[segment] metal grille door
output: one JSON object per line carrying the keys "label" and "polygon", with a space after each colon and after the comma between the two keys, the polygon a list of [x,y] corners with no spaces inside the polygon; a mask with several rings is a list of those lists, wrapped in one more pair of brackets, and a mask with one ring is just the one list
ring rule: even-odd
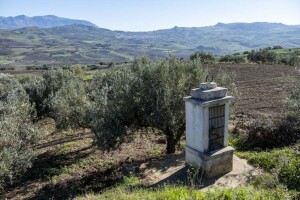
{"label": "metal grille door", "polygon": [[209,108],[209,150],[215,150],[223,147],[224,139],[224,134],[225,114],[225,105],[219,105],[221,106],[217,106]]}

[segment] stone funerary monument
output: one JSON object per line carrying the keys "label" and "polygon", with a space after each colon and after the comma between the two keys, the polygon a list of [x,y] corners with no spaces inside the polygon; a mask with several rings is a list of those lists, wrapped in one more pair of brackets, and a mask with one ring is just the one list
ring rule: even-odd
{"label": "stone funerary monument", "polygon": [[228,145],[228,132],[229,110],[230,101],[234,98],[231,96],[227,96],[227,89],[222,87],[217,87],[217,84],[213,82],[200,83],[200,88],[192,89],[191,96],[185,97],[186,117],[186,162],[190,165],[202,169],[204,173],[204,177],[209,178],[219,176],[231,171],[233,162],[233,155],[234,149]]}

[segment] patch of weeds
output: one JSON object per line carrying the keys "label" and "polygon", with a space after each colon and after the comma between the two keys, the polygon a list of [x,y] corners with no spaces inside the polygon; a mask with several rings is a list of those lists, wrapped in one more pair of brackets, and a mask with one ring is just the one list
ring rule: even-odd
{"label": "patch of weeds", "polygon": [[278,187],[272,190],[260,188],[256,188],[252,186],[248,186],[240,187],[232,189],[221,189],[213,188],[206,192],[201,191],[197,189],[193,189],[189,187],[174,185],[166,185],[159,188],[154,189],[138,188],[129,189],[124,187],[123,188],[117,187],[106,191],[100,194],[87,194],[81,197],[77,197],[76,199],[87,199],[91,200],[102,199],[134,200],[139,199],[147,199],[152,200],[161,199],[175,200],[179,199],[182,200],[186,200],[195,199],[200,200],[241,199],[257,200],[266,199],[291,200],[297,198],[297,194],[293,191],[289,191],[282,187]]}
{"label": "patch of weeds", "polygon": [[242,149],[238,146],[240,146],[240,138],[236,137],[232,137],[231,134],[228,141],[228,145],[231,146],[233,146],[238,149]]}
{"label": "patch of weeds", "polygon": [[[98,170],[102,168],[109,168],[113,166],[116,162],[115,160],[103,160],[98,158],[94,156],[86,158],[79,160],[79,161],[68,166],[63,167],[61,171],[62,176],[75,175],[76,175],[81,172],[83,172],[87,170],[89,171],[93,171]],[[58,176],[57,178],[59,178]],[[66,175],[63,175],[64,174]]]}
{"label": "patch of weeds", "polygon": [[135,176],[131,175],[132,176],[124,176],[123,179],[122,183],[118,186],[120,187],[127,188],[131,188],[139,186],[140,182],[139,178]]}
{"label": "patch of weeds", "polygon": [[75,142],[66,142],[68,143],[64,143],[62,147],[57,153],[58,154],[64,154],[72,150],[74,146],[76,146],[77,143]]}
{"label": "patch of weeds", "polygon": [[50,167],[48,168],[40,168],[36,171],[34,172],[36,173],[31,174],[32,178],[37,179],[52,179],[50,178],[58,175],[61,174],[62,170],[61,168]]}
{"label": "patch of weeds", "polygon": [[179,148],[181,149],[185,149],[186,147],[186,141],[180,141]]}
{"label": "patch of weeds", "polygon": [[156,157],[162,154],[161,148],[160,150],[158,147],[153,147],[149,149],[148,148],[147,153],[151,154],[149,155],[152,156]]}
{"label": "patch of weeds", "polygon": [[294,189],[300,192],[300,152],[298,148],[294,148],[296,149],[286,147],[282,149],[275,149],[267,151],[263,151],[257,152],[258,151],[248,152],[235,152],[239,157],[247,159],[253,165],[261,167],[269,171],[276,172],[278,174],[279,182],[284,184],[290,189]]}
{"label": "patch of weeds", "polygon": [[109,168],[113,166],[117,161],[115,160],[107,160],[103,161],[101,166],[107,168]]}
{"label": "patch of weeds", "polygon": [[202,180],[203,172],[201,169],[192,167],[189,167],[189,169],[187,171],[188,184],[192,187],[190,188],[200,188],[202,184]]}
{"label": "patch of weeds", "polygon": [[50,179],[53,181],[59,181],[64,179],[69,176],[71,176],[69,174],[65,173],[61,173],[61,174],[54,176]]}
{"label": "patch of weeds", "polygon": [[84,75],[83,78],[84,81],[88,81],[92,80],[94,76],[92,75]]}
{"label": "patch of weeds", "polygon": [[264,173],[260,175],[254,178],[255,179],[251,181],[251,185],[252,185],[257,188],[272,189],[277,188],[279,184],[278,175],[277,173]]}

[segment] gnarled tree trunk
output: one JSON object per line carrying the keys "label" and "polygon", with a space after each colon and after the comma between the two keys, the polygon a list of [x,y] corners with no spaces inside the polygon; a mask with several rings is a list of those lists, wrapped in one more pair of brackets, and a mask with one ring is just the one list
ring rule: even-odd
{"label": "gnarled tree trunk", "polygon": [[171,134],[166,136],[167,140],[166,143],[167,141],[166,153],[169,154],[175,153],[176,147],[176,141],[173,135],[174,134]]}

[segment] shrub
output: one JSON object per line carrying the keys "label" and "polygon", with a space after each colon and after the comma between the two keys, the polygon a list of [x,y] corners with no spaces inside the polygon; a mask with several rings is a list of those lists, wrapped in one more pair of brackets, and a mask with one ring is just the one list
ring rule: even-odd
{"label": "shrub", "polygon": [[0,69],[0,71],[11,70],[15,70],[15,67],[5,67],[1,66]]}
{"label": "shrub", "polygon": [[290,58],[286,56],[281,56],[278,61],[279,64],[289,65],[289,62]]}
{"label": "shrub", "polygon": [[45,64],[41,66],[26,66],[26,70],[49,70],[53,68],[50,66],[48,66]]}
{"label": "shrub", "polygon": [[6,185],[13,180],[15,176],[22,172],[27,168],[31,166],[31,161],[34,155],[34,150],[30,147],[34,141],[42,135],[32,126],[30,119],[30,114],[32,109],[25,91],[19,82],[12,77],[4,76],[0,76],[0,116],[1,114],[0,123],[0,188],[3,187],[5,181]]}
{"label": "shrub", "polygon": [[226,56],[222,56],[219,61],[221,62],[230,63],[245,63],[246,61],[247,60],[243,57],[238,55],[224,55]]}
{"label": "shrub", "polygon": [[277,174],[280,182],[286,185],[291,189],[294,189],[300,191],[300,178],[299,180],[300,172],[300,159],[299,146],[294,148],[296,149],[291,148],[275,149],[267,151],[255,152],[237,152],[237,155],[248,160],[252,164],[262,167],[267,170]]}
{"label": "shrub", "polygon": [[253,50],[248,54],[247,59],[251,62],[261,63],[266,64],[276,64],[278,60],[278,57],[276,53],[272,51],[270,51],[270,48],[264,48],[266,49],[262,49],[256,50],[258,51]]}
{"label": "shrub", "polygon": [[83,70],[83,66],[77,65],[73,65],[68,68],[76,75],[84,75],[85,73],[84,68]]}
{"label": "shrub", "polygon": [[236,139],[234,141],[234,146],[241,150],[249,150],[257,148],[262,149],[271,149],[277,147],[283,147],[295,143],[300,137],[300,133],[299,122],[292,118],[286,118],[282,117],[276,120],[268,118],[260,117],[252,121],[247,125],[244,126],[245,130],[245,133],[241,135],[235,135]]}
{"label": "shrub", "polygon": [[291,66],[300,66],[300,55],[295,52],[290,56],[290,58],[288,60],[288,64]]}
{"label": "shrub", "polygon": [[283,49],[283,47],[279,45],[276,45],[271,48],[274,50],[279,49]]}
{"label": "shrub", "polygon": [[200,58],[199,59],[201,60],[201,63],[214,63],[216,59],[214,55],[212,53],[208,52],[197,52],[193,54],[190,57],[191,60],[196,59]]}

